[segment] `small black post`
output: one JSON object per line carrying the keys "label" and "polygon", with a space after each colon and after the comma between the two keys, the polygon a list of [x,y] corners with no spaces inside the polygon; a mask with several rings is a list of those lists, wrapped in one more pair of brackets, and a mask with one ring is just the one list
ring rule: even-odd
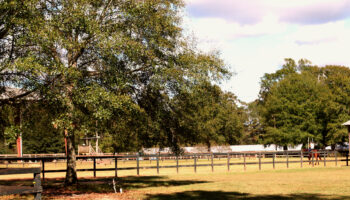
{"label": "small black post", "polygon": [[349,152],[346,152],[346,166],[349,166]]}
{"label": "small black post", "polygon": [[196,155],[194,153],[194,172],[196,173],[197,170],[195,169],[197,168],[196,163]]}
{"label": "small black post", "polygon": [[231,154],[227,153],[227,170],[230,171],[230,155]]}
{"label": "small black post", "polygon": [[275,161],[276,153],[273,153],[273,169],[275,169]]}
{"label": "small black post", "polygon": [[115,177],[118,177],[118,168],[117,170],[118,163],[117,165],[118,161],[118,160],[116,156],[115,157]]}
{"label": "small black post", "polygon": [[289,155],[287,150],[286,152],[286,160],[287,168],[289,168]]}
{"label": "small black post", "polygon": [[337,166],[337,151],[334,151],[335,159],[335,166]]}
{"label": "small black post", "polygon": [[42,161],[42,169],[43,179],[43,183],[45,180],[45,160],[43,157],[41,161]]}
{"label": "small black post", "polygon": [[326,151],[323,152],[324,162],[324,167],[326,167]]}
{"label": "small black post", "polygon": [[93,172],[95,178],[96,176],[96,159],[94,156],[93,161]]}
{"label": "small black post", "polygon": [[139,177],[139,153],[137,153],[137,174]]}
{"label": "small black post", "polygon": [[261,156],[262,156],[260,151],[258,155],[259,159],[259,170],[261,170]]}
{"label": "small black post", "polygon": [[180,157],[176,156],[176,168],[178,174],[179,172],[179,158]]}
{"label": "small black post", "polygon": [[211,153],[211,167],[212,173],[214,171],[213,158],[213,153]]}
{"label": "small black post", "polygon": [[314,152],[311,151],[312,157],[312,167],[314,167]]}
{"label": "small black post", "polygon": [[246,154],[244,152],[243,156],[244,158],[244,171],[246,171]]}
{"label": "small black post", "polygon": [[300,153],[300,163],[302,169],[303,166],[303,150],[301,150]]}
{"label": "small black post", "polygon": [[157,165],[157,174],[159,174],[159,154],[156,155]]}

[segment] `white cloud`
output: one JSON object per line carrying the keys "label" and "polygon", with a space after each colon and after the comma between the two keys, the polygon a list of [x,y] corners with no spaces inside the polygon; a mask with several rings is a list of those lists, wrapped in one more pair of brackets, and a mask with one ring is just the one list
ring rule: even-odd
{"label": "white cloud", "polygon": [[345,19],[350,17],[350,0],[307,0],[309,1],[301,0],[214,0],[187,0],[188,9],[193,17],[219,17],[232,22],[236,22],[240,24],[252,24],[259,23],[267,14],[271,14],[278,16],[278,20],[290,23],[305,24],[315,24],[326,23],[332,21]]}
{"label": "white cloud", "polygon": [[[224,12],[218,15],[214,12],[207,14],[203,12],[201,17],[192,17],[197,15],[192,13],[186,18],[185,23],[189,30],[193,31],[198,38],[199,46],[202,50],[209,51],[213,49],[217,49],[221,50],[223,59],[232,66],[232,70],[238,74],[228,82],[223,84],[223,88],[233,92],[241,99],[248,102],[256,99],[258,95],[260,78],[266,73],[271,73],[278,69],[284,62],[284,58],[292,58],[296,60],[305,58],[320,66],[330,64],[350,66],[350,56],[347,55],[350,50],[350,27],[346,25],[350,20],[340,20],[339,13],[344,13],[343,10],[350,8],[350,1],[342,0],[251,0],[218,0],[214,1],[210,0],[190,0],[189,5],[193,7],[199,5],[213,7],[209,9],[215,10],[220,9]],[[236,20],[230,11],[230,6],[251,6],[256,3],[261,5],[261,12],[254,13],[256,8],[252,7],[247,13],[245,10],[235,10],[235,15],[239,16]],[[320,14],[319,12],[325,12],[326,7],[329,9],[329,13]],[[315,8],[314,12],[306,13],[310,8]],[[296,16],[300,15],[301,22]],[[251,15],[254,16],[250,18],[245,15]],[[252,19],[248,24],[247,19]],[[307,15],[309,19],[304,19]]]}
{"label": "white cloud", "polygon": [[207,48],[211,45],[214,45],[216,47],[221,46],[229,41],[240,38],[248,37],[252,37],[283,33],[287,28],[285,23],[279,23],[275,15],[267,15],[263,17],[262,22],[252,25],[241,25],[237,23],[227,21],[221,18],[186,18],[185,25],[189,30],[194,32],[196,36],[200,39],[200,44],[206,46]]}

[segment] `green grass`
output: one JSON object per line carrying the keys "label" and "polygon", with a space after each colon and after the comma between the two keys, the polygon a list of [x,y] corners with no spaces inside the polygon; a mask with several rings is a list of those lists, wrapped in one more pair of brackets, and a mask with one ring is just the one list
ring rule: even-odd
{"label": "green grass", "polygon": [[[289,200],[294,199],[299,200],[314,199],[318,200],[325,199],[350,199],[350,167],[341,166],[344,162],[334,166],[334,163],[327,163],[327,167],[323,167],[323,161],[320,165],[313,167],[305,162],[302,169],[299,163],[294,163],[289,165],[289,170],[284,163],[276,165],[276,170],[272,169],[272,164],[268,164],[262,165],[262,171],[258,171],[258,165],[247,165],[247,170],[243,171],[243,166],[231,166],[230,172],[227,171],[227,166],[215,167],[213,172],[211,172],[211,167],[198,167],[195,174],[193,167],[180,169],[179,174],[176,173],[176,169],[160,169],[160,174],[157,176],[156,169],[140,170],[141,176],[136,176],[136,170],[124,171],[119,172],[120,177],[117,181],[117,189],[122,188],[126,192],[122,194],[115,194],[112,185],[112,177],[115,172],[97,172],[98,178],[92,178],[92,172],[85,172],[79,173],[80,179],[79,185],[64,189],[63,182],[64,173],[47,174],[46,177],[52,177],[44,182],[44,197],[47,199],[67,199],[73,195],[82,195],[81,199],[103,198],[99,196],[85,196],[88,195],[104,195],[103,199],[157,199],[161,200],[182,199],[241,199],[256,200],[260,199],[265,200],[285,199]],[[22,180],[9,181],[4,179],[20,178],[12,176],[2,176],[0,180],[0,185],[5,184],[10,184],[14,185],[23,184],[31,184],[30,180],[26,181]],[[59,169],[65,167],[64,163],[46,163],[46,169]],[[136,166],[135,161],[118,162],[119,167],[125,167]],[[141,161],[139,166],[155,166],[157,161]],[[78,168],[92,168],[92,162],[88,163],[78,163]],[[160,161],[160,165],[175,165],[175,161]],[[97,168],[114,167],[113,163],[101,164]],[[179,164],[193,164],[193,160],[184,160]],[[214,163],[227,163],[226,159],[214,160]],[[207,159],[202,159],[196,163],[211,163]],[[232,159],[231,162],[242,162],[237,158],[236,160]],[[255,162],[258,160],[251,158],[248,162]],[[262,161],[271,161],[267,158]],[[17,167],[14,163],[12,167]],[[107,194],[108,198],[104,198]]]}
{"label": "green grass", "polygon": [[166,200],[173,199],[306,199],[350,199],[350,177],[346,175],[350,173],[350,168],[326,168],[304,169],[296,169],[256,172],[224,173],[216,173],[169,176],[166,178],[175,181],[189,181],[197,183],[184,184],[179,186],[168,186],[166,185],[153,187],[153,186],[137,189],[141,194],[145,194],[142,198],[153,199],[162,199]]}
{"label": "green grass", "polygon": [[[287,169],[258,171],[236,172],[204,172],[173,175],[147,176],[129,176],[118,178],[118,190],[121,186],[125,192],[123,195],[127,195],[127,199],[157,199],[161,200],[182,199],[244,199],[257,200],[294,199],[299,200],[314,199],[318,200],[325,199],[350,199],[350,168],[346,167],[328,167],[324,168],[318,167],[317,168]],[[46,199],[64,199],[70,197],[72,194],[85,195],[92,193],[98,193],[121,199],[126,196],[113,194],[112,182],[112,178],[91,178],[87,179],[81,179],[79,185],[71,187],[67,189],[62,186],[62,179],[50,179],[45,182],[44,187],[45,195]],[[2,180],[0,184],[26,184],[24,180],[16,181],[6,181]]]}

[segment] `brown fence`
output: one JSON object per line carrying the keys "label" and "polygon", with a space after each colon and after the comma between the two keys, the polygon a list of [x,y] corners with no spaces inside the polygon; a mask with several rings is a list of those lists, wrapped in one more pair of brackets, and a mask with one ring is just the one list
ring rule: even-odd
{"label": "brown fence", "polygon": [[[248,165],[258,165],[260,171],[264,167],[262,166],[270,165],[274,170],[277,164],[284,164],[288,169],[291,163],[299,163],[301,168],[306,163],[312,166],[317,164],[327,166],[327,163],[334,163],[336,166],[342,164],[348,166],[348,152],[330,151],[318,151],[317,154],[303,151],[282,151],[278,152],[243,152],[195,154],[188,154],[179,156],[168,154],[140,155],[118,155],[96,156],[77,156],[77,161],[92,161],[92,167],[90,168],[77,169],[78,172],[84,171],[87,172],[92,172],[94,177],[96,177],[96,172],[101,171],[113,171],[117,178],[119,170],[135,170],[137,175],[140,175],[140,170],[149,169],[156,169],[158,175],[161,168],[176,168],[177,174],[180,168],[193,168],[194,172],[197,172],[197,168],[202,167],[210,167],[212,172],[218,166],[226,166],[229,172],[231,166],[242,166],[242,170],[246,170]],[[0,163],[9,163],[19,161],[24,163],[29,162],[41,162],[41,170],[43,179],[45,179],[45,174],[49,173],[66,172],[66,169],[46,169],[45,166],[46,163],[61,161],[66,162],[66,156],[37,156],[13,157],[0,157]],[[109,160],[110,163],[113,163],[114,167],[106,168],[97,168],[96,164],[103,160]],[[127,161],[134,161],[134,166],[124,167],[118,167],[118,162],[124,162]],[[140,162],[145,160],[149,160],[149,162],[156,162],[156,166],[140,166]],[[160,161],[165,161],[163,160],[173,161],[174,165],[160,165]],[[192,164],[179,164],[179,161],[184,161],[189,162],[192,160]],[[198,163],[198,159],[205,159],[207,163]],[[238,162],[231,162],[235,158],[239,158]]]}

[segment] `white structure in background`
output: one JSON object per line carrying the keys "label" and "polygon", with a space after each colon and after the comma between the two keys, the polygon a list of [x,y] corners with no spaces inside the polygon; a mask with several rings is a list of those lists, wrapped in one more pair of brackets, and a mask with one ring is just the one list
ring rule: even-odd
{"label": "white structure in background", "polygon": [[[254,152],[273,151],[282,151],[284,150],[283,147],[275,145],[276,144],[273,144],[265,146],[263,145],[231,145],[230,147],[233,153],[234,152]],[[292,151],[300,151],[302,148],[302,144],[300,144],[296,146],[289,146],[288,145],[287,150]]]}
{"label": "white structure in background", "polygon": [[[215,146],[211,147],[210,151],[213,153],[220,153],[241,152],[264,152],[270,151],[268,152],[275,151],[283,151],[283,147],[272,144],[273,145],[266,145],[268,146],[260,145],[242,145],[220,146]],[[171,152],[170,148],[164,148],[160,150],[158,149],[160,148],[143,148],[143,152],[146,154],[158,154],[156,153],[165,154],[170,154]],[[204,147],[185,147],[181,148],[183,149],[185,153],[208,153],[207,148],[207,147],[202,146]],[[286,148],[290,151],[298,151],[302,150],[302,144],[298,144],[300,145],[293,146],[289,146]]]}

